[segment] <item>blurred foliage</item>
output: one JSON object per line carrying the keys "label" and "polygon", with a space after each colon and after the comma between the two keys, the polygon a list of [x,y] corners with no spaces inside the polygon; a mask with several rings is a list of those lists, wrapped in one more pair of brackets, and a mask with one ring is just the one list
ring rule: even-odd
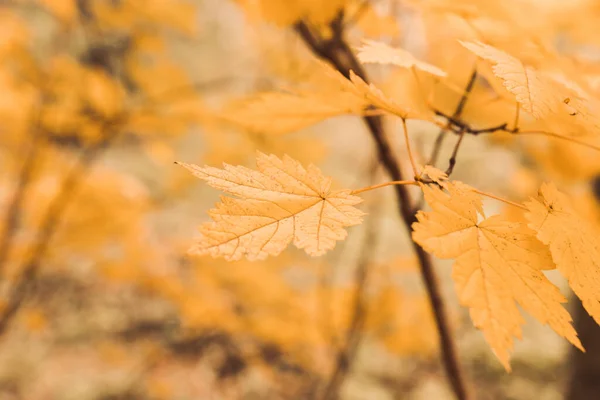
{"label": "blurred foliage", "polygon": [[[373,222],[354,230],[347,242],[326,258],[314,259],[292,250],[264,262],[226,262],[186,255],[196,225],[217,197],[172,162],[251,164],[257,150],[320,164],[337,179],[358,186],[382,179],[359,119],[345,116],[298,132],[269,132],[277,127],[265,114],[262,121],[241,106],[250,94],[285,87],[297,89],[325,85],[320,66],[290,28],[301,17],[326,36],[331,34],[328,24],[343,6],[348,16],[352,44],[365,37],[412,43],[428,60],[448,71],[454,87],[463,88],[473,68],[474,58],[449,56],[457,50],[456,33],[479,29],[511,50],[526,54],[533,43],[503,40],[506,26],[491,23],[508,11],[475,1],[454,5],[443,1],[190,0],[9,0],[0,2],[0,266],[0,399],[241,399],[316,398],[340,367],[340,354],[349,353],[352,364],[340,395],[347,399],[448,398],[436,357],[437,337],[415,261],[406,254],[407,237],[399,237],[390,196],[374,194],[365,207]],[[471,174],[474,180],[491,181],[489,171],[501,169],[502,189],[516,197],[527,198],[548,175],[569,185],[591,217],[599,214],[584,182],[599,171],[598,155],[581,147],[537,141],[514,141],[500,136],[481,140],[499,151],[518,149],[508,168],[491,165]],[[557,368],[563,357],[562,347],[544,331],[535,337],[545,345],[518,350],[513,372],[526,379],[509,383],[497,365],[488,361],[482,337],[461,331],[461,349],[475,380],[493,398],[557,398]],[[520,32],[564,33],[564,40],[593,42],[599,35],[588,36],[600,9],[580,0],[567,7],[549,6],[547,13],[509,13]],[[451,111],[461,94],[423,78],[421,88],[405,72],[374,70],[387,94],[400,101],[414,99],[420,90],[431,93],[440,109]],[[489,96],[489,82],[485,79],[473,90],[474,103],[486,107],[467,107],[464,114],[474,126],[486,125],[515,111]],[[421,138],[430,146],[435,128],[424,126]],[[482,162],[479,147],[464,162]],[[454,325],[462,327],[462,314],[457,309],[452,313]],[[247,127],[252,116],[263,128]]]}
{"label": "blurred foliage", "polygon": [[[331,371],[349,329],[364,331],[365,338],[389,354],[430,354],[436,346],[426,299],[418,293],[402,293],[400,282],[405,274],[417,276],[413,261],[402,259],[376,264],[373,259],[365,262],[380,275],[371,277],[363,299],[367,320],[350,329],[357,290],[351,264],[335,277],[336,259],[317,262],[292,251],[276,261],[225,263],[207,258],[191,258],[185,255],[195,223],[186,213],[193,203],[206,202],[206,193],[195,193],[197,183],[171,165],[177,157],[191,157],[193,161],[248,163],[257,148],[316,162],[326,154],[323,143],[305,135],[278,138],[233,127],[213,103],[228,101],[229,83],[193,74],[186,61],[211,55],[191,54],[206,34],[200,13],[206,4],[184,1],[34,0],[9,2],[0,9],[1,102],[0,191],[3,225],[0,240],[3,304],[1,330],[5,338],[0,366],[0,392],[8,398],[44,399],[191,398],[239,398],[254,393],[261,398],[293,397],[315,392]],[[266,69],[290,79],[301,63],[311,68],[307,52],[290,56],[271,50]],[[340,6],[335,4],[319,17],[323,22]],[[321,6],[316,1],[302,13]]]}

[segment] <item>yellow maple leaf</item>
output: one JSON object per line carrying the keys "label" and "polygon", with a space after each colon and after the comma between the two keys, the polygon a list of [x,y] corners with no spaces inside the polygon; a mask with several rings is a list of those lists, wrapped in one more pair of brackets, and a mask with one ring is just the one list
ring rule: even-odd
{"label": "yellow maple leaf", "polygon": [[205,123],[204,138],[207,150],[202,160],[207,164],[219,164],[223,162],[231,164],[241,164],[246,165],[250,162],[254,162],[256,149],[266,153],[281,154],[286,154],[302,163],[312,162],[316,163],[323,159],[327,151],[325,144],[317,138],[309,135],[296,135],[278,136],[267,134],[231,131],[222,129],[211,131],[207,130]]}
{"label": "yellow maple leaf", "polygon": [[431,165],[425,165],[424,167],[420,168],[420,172],[419,177],[422,178],[426,177],[432,180],[432,181],[440,184],[448,179],[448,175],[446,173]]}
{"label": "yellow maple leaf", "polygon": [[352,71],[350,71],[350,80],[353,85],[353,90],[356,95],[365,99],[369,105],[389,113],[400,117],[404,119],[411,118],[418,119],[429,120],[431,116],[428,112],[422,110],[417,107],[411,108],[397,102],[382,92],[378,87],[371,83],[367,83]]}
{"label": "yellow maple leaf", "polygon": [[541,186],[538,199],[533,199],[525,204],[529,210],[526,216],[530,228],[536,231],[538,239],[548,246],[558,269],[567,279],[571,288],[581,300],[586,310],[600,324],[600,293],[598,289],[600,285],[600,245],[597,232],[592,225],[578,216],[567,197],[557,189],[553,183],[546,183]]}
{"label": "yellow maple leaf", "polygon": [[452,274],[461,304],[470,308],[470,315],[475,326],[481,330],[500,361],[506,369],[510,370],[509,360],[513,344],[513,337],[521,338],[521,326],[525,322],[517,307],[516,302],[526,311],[581,349],[581,344],[571,323],[571,317],[561,305],[566,299],[541,271],[552,265],[552,259],[546,247],[535,237],[535,233],[523,222],[511,221],[500,215],[489,217],[480,222],[478,214],[484,217],[481,197],[461,182],[449,182],[445,185],[449,194],[436,187],[422,185],[425,198],[433,211],[417,213],[418,222],[413,224],[413,239],[427,251],[441,258],[456,258]]}
{"label": "yellow maple leaf", "polygon": [[373,107],[402,118],[411,118],[428,120],[432,117],[430,112],[421,108],[406,106],[395,101],[382,92],[379,88],[372,84],[368,84],[351,70],[349,80],[331,67],[325,64],[321,64],[319,86],[309,90],[300,90],[289,92],[264,92],[230,104],[218,115],[224,120],[254,132],[280,134],[287,133],[308,127],[326,119],[347,114],[363,115],[368,107]]}
{"label": "yellow maple leaf", "polygon": [[479,57],[493,63],[492,70],[495,76],[501,79],[505,88],[515,96],[516,100],[524,110],[531,114],[534,118],[539,119],[555,111],[560,102],[553,93],[551,85],[532,67],[524,65],[520,60],[495,47],[479,42],[466,42],[460,41],[462,45]]}
{"label": "yellow maple leaf", "polygon": [[432,74],[441,77],[446,77],[446,72],[435,66],[420,60],[415,57],[409,52],[403,49],[392,47],[382,42],[371,40],[363,40],[363,45],[358,50],[357,56],[362,63],[368,63],[391,64],[405,68],[415,68]]}
{"label": "yellow maple leaf", "polygon": [[210,254],[214,257],[222,256],[229,260],[241,259],[244,255],[249,260],[265,259],[268,255],[278,255],[292,241],[299,248],[314,256],[321,255],[335,246],[336,241],[345,239],[347,233],[343,227],[361,224],[364,213],[353,206],[361,202],[361,198],[351,195],[349,190],[331,191],[331,178],[326,178],[314,164],[305,169],[300,163],[288,156],[282,158],[257,152],[257,171],[241,166],[224,165],[222,169],[207,166],[203,167],[182,163],[185,168],[214,187],[240,198],[222,197],[216,208],[208,212],[213,221],[200,226],[201,239],[190,251],[195,254]]}
{"label": "yellow maple leaf", "polygon": [[322,61],[316,64],[313,82],[308,90],[298,89],[285,92],[279,91],[261,93],[228,104],[219,115],[224,120],[253,132],[280,134],[287,133],[308,127],[326,119],[347,114],[362,114],[370,104],[360,90],[340,73]]}
{"label": "yellow maple leaf", "polygon": [[288,133],[308,127],[326,119],[347,114],[361,114],[367,103],[352,93],[340,91],[302,92],[297,93],[275,92],[266,92],[229,104],[221,114],[222,119],[254,132],[280,134]]}

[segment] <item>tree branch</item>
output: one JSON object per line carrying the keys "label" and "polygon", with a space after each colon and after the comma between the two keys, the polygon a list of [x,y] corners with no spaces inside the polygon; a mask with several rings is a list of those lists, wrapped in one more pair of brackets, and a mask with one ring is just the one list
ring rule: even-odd
{"label": "tree branch", "polygon": [[23,302],[27,298],[42,261],[63,215],[67,209],[75,193],[84,179],[85,174],[96,159],[117,135],[119,131],[114,125],[114,121],[107,124],[107,129],[114,128],[106,132],[104,137],[84,150],[74,166],[63,181],[60,191],[52,200],[42,220],[41,225],[35,239],[33,247],[29,257],[24,263],[17,281],[10,291],[6,304],[0,311],[0,336],[4,333],[12,321]]}
{"label": "tree branch", "polygon": [[[454,120],[458,120],[460,117],[463,111],[469,96],[474,86],[476,79],[478,70],[474,69],[464,90],[459,101],[451,118]],[[440,129],[434,145],[433,151],[428,164],[435,166],[445,135],[447,131],[450,127],[450,122],[448,122],[445,128]]]}
{"label": "tree branch", "polygon": [[36,122],[34,125],[34,130],[29,147],[20,171],[17,186],[10,202],[6,209],[6,213],[3,224],[4,228],[3,233],[0,239],[0,272],[3,270],[4,264],[8,258],[11,242],[18,225],[20,218],[23,199],[25,195],[33,174],[40,146],[41,136],[37,130],[40,125]]}
{"label": "tree branch", "polygon": [[[419,262],[421,274],[426,287],[439,335],[442,357],[447,376],[456,397],[461,400],[470,398],[458,359],[456,348],[447,315],[446,309],[430,256],[415,242],[411,241]],[[365,81],[369,82],[365,71],[348,45],[341,34],[333,34],[334,40],[325,40],[312,32],[304,22],[300,22],[295,25],[296,31],[312,51],[318,56],[333,65],[339,72],[348,78],[350,69]],[[379,116],[367,116],[363,118],[375,142],[380,161],[391,178],[396,181],[403,181],[403,175],[398,161],[390,146],[383,127],[382,120]],[[398,210],[407,230],[410,235],[412,225],[416,220],[416,212],[409,191],[405,185],[394,186],[398,204]]]}
{"label": "tree branch", "polygon": [[456,163],[457,154],[465,134],[465,130],[462,130],[459,135],[459,138],[455,146],[450,159],[449,160],[449,165],[446,171],[445,172],[448,177],[452,174],[454,167]]}

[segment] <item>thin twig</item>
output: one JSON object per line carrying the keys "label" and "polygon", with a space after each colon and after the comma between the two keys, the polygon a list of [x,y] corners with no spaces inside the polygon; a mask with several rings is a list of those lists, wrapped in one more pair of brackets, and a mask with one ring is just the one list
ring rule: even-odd
{"label": "thin twig", "polygon": [[506,129],[508,123],[504,123],[499,125],[491,127],[479,129],[470,129],[469,132],[470,133],[474,135],[482,134],[487,133],[493,133],[499,131],[504,131],[512,133],[516,133],[516,131],[510,131]]}
{"label": "thin twig", "polygon": [[477,135],[487,133],[493,133],[497,131],[504,131],[517,134],[518,130],[512,130],[508,129],[508,123],[504,123],[494,126],[485,128],[477,129],[473,128],[467,123],[461,120],[448,115],[439,110],[433,109],[434,113],[439,116],[445,118],[447,122],[446,126],[455,133],[459,134],[463,131],[468,134]]}
{"label": "thin twig", "polygon": [[446,127],[440,129],[434,143],[432,154],[431,154],[428,163],[427,161],[427,165],[430,165],[435,166],[438,157],[444,140],[448,129],[450,128],[450,124],[448,123],[447,122]]}
{"label": "thin twig", "polygon": [[[452,116],[452,119],[459,119],[463,111],[469,96],[473,88],[476,81],[477,74],[477,70],[475,68],[470,76],[469,80],[464,90]],[[448,129],[450,129],[450,123],[448,122],[445,128],[441,128],[436,139],[432,153],[429,160],[428,165],[433,165],[434,167],[437,160],[445,135]]]}
{"label": "thin twig", "polygon": [[[461,400],[470,398],[468,391],[458,359],[456,347],[438,281],[434,271],[431,257],[415,242],[411,241],[419,263],[422,277],[429,297],[439,335],[443,364],[448,378],[455,396]],[[306,23],[300,22],[295,25],[295,29],[313,53],[332,64],[338,71],[348,78],[351,70],[365,81],[369,81],[363,68],[341,34],[335,36],[343,39],[334,41],[326,40],[310,30]],[[384,130],[381,118],[376,116],[371,116],[363,118],[375,142],[380,161],[393,181],[403,181],[403,176],[398,160],[393,152]],[[410,194],[405,185],[395,185],[395,190],[399,212],[404,222],[405,227],[410,233],[412,224],[416,221],[416,214]]]}
{"label": "thin twig", "polygon": [[501,131],[515,135],[540,135],[554,138],[570,142],[596,150],[600,151],[600,146],[595,145],[581,140],[554,132],[539,130],[522,131],[518,127],[511,129],[508,128],[508,123],[503,123],[495,126],[479,129],[474,129],[468,124],[459,120],[457,120],[449,116],[438,110],[433,110],[437,115],[446,118],[452,131],[459,134],[463,131],[466,133],[475,135],[492,133]]}
{"label": "thin twig", "polygon": [[477,75],[477,71],[478,70],[474,69],[471,74],[468,82],[456,108],[454,114],[453,113],[454,118],[459,118],[462,114],[466,105],[468,98],[474,87],[476,81]]}
{"label": "thin twig", "polygon": [[449,165],[446,171],[445,172],[448,177],[452,174],[454,167],[456,163],[457,154],[463,139],[465,135],[465,131],[463,129],[459,135],[459,138],[455,146],[450,159],[449,160]]}

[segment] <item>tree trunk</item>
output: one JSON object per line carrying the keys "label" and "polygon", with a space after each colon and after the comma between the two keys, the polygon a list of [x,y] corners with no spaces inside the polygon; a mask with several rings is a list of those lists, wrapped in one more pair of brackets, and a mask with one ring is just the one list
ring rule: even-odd
{"label": "tree trunk", "polygon": [[574,296],[571,301],[574,305],[573,311],[575,327],[578,333],[586,352],[584,353],[573,347],[566,370],[571,372],[571,374],[566,393],[565,399],[570,400],[589,400],[600,399],[600,326],[588,314],[583,307],[579,299]]}

